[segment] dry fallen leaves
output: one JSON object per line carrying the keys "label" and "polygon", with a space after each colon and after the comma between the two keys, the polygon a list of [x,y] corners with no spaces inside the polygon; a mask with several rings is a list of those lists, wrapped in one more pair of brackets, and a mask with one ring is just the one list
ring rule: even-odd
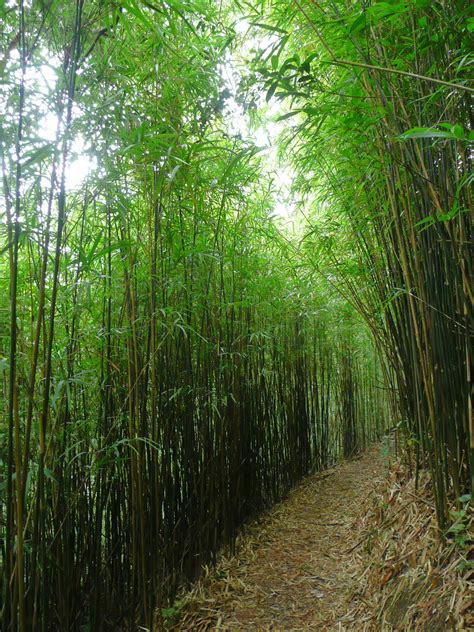
{"label": "dry fallen leaves", "polygon": [[458,569],[463,554],[455,546],[442,546],[436,524],[428,477],[423,475],[417,488],[405,465],[394,459],[389,471],[381,456],[379,446],[375,446],[359,458],[348,461],[324,473],[309,477],[284,500],[241,532],[235,557],[222,556],[214,569],[207,569],[191,591],[182,595],[180,616],[172,629],[181,631],[228,630],[317,630],[322,632],[331,630],[371,632],[409,630],[429,632],[472,629],[472,601],[469,597],[472,584]]}

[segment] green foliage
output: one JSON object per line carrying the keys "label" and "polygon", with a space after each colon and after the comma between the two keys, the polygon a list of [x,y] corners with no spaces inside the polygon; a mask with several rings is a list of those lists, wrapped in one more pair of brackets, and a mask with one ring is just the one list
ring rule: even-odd
{"label": "green foliage", "polygon": [[170,607],[161,609],[161,614],[165,628],[166,629],[173,629],[173,627],[179,619],[181,613],[186,604],[186,600],[177,600]]}
{"label": "green foliage", "polygon": [[403,140],[423,138],[437,138],[450,140],[470,142],[474,140],[474,132],[467,133],[463,128],[462,125],[457,124],[453,125],[447,123],[439,125],[446,129],[426,128],[414,128],[403,133],[399,138]]}
{"label": "green foliage", "polygon": [[471,494],[465,494],[458,499],[462,509],[456,510],[450,510],[450,517],[453,521],[447,530],[446,535],[453,538],[457,546],[461,548],[465,548],[467,543],[471,541],[472,535],[470,529],[472,526],[472,519]]}
{"label": "green foliage", "polygon": [[[388,414],[385,394],[379,387],[383,370],[369,331],[346,299],[333,291],[325,276],[314,272],[296,241],[281,233],[272,219],[275,186],[265,171],[260,150],[250,141],[228,131],[229,91],[222,78],[229,51],[237,39],[225,7],[210,1],[153,3],[139,0],[54,2],[9,7],[0,36],[5,55],[0,96],[4,105],[0,154],[2,177],[0,273],[0,467],[7,502],[0,509],[1,565],[8,580],[2,583],[3,629],[114,629],[139,623],[151,629],[156,604],[175,603],[161,614],[170,626],[180,606],[174,595],[226,546],[233,546],[239,526],[279,499],[306,474],[362,449],[382,433]],[[285,61],[277,96],[293,89],[291,73],[308,72],[314,60],[310,51]],[[282,39],[272,51],[272,72],[276,73],[291,33],[255,18],[256,27]],[[301,113],[311,122],[318,121],[319,109],[305,103]],[[361,274],[358,260],[347,261],[347,274]]]}
{"label": "green foliage", "polygon": [[315,268],[348,299],[367,322],[386,358],[398,416],[407,420],[406,437],[416,439],[416,459],[431,470],[439,521],[443,529],[448,522],[448,497],[459,494],[473,474],[470,470],[469,383],[464,364],[469,345],[472,261],[468,250],[473,236],[468,212],[472,207],[470,144],[472,140],[470,106],[472,47],[469,39],[470,11],[465,2],[454,2],[444,6],[427,2],[373,2],[368,5],[316,2],[287,3],[275,0],[258,3],[254,10],[266,24],[273,24],[291,36],[272,39],[270,50],[254,55],[254,80],[265,86],[267,100],[281,99],[286,105],[280,120],[288,122],[280,143],[296,172],[294,193],[302,197],[308,222],[300,251],[307,266]]}

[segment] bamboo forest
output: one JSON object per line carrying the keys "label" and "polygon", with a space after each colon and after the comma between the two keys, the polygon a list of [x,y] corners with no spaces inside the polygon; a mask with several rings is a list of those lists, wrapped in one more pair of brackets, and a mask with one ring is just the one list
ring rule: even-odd
{"label": "bamboo forest", "polygon": [[472,275],[473,11],[468,0],[0,0],[0,626],[2,631],[215,630],[449,631],[474,629],[474,548],[471,495],[474,482],[474,432],[471,397]]}

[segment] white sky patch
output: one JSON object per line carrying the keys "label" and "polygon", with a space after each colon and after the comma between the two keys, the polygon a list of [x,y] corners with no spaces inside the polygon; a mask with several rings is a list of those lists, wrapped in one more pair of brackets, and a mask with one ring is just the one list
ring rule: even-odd
{"label": "white sky patch", "polygon": [[[290,167],[282,167],[279,163],[277,152],[278,148],[277,138],[284,128],[285,122],[277,121],[278,116],[286,112],[284,105],[276,99],[272,99],[268,105],[265,100],[265,91],[262,89],[257,106],[264,114],[264,122],[257,127],[252,126],[250,117],[236,98],[242,73],[238,66],[245,69],[245,57],[254,55],[254,51],[269,48],[278,41],[278,36],[268,34],[255,36],[247,34],[253,27],[243,18],[235,26],[237,33],[242,36],[242,46],[238,52],[238,58],[228,54],[220,68],[222,78],[231,95],[226,101],[224,117],[228,132],[249,140],[256,144],[262,150],[264,170],[273,178],[275,190],[275,205],[272,214],[284,220],[292,219],[296,211],[296,204],[293,200],[290,193],[294,175]],[[36,126],[37,144],[55,142],[57,137],[58,115],[50,109],[51,96],[57,88],[61,64],[59,58],[49,57],[47,51],[40,51],[45,61],[37,66],[29,66],[26,71],[25,79],[30,98],[37,111]],[[98,167],[96,158],[81,134],[76,133],[69,154],[68,163],[66,167],[66,190],[77,190]],[[14,73],[19,80],[22,72],[18,67]],[[80,113],[74,108],[74,118]],[[11,54],[13,60],[16,51]]]}
{"label": "white sky patch", "polygon": [[236,22],[235,26],[235,30],[237,34],[242,35],[246,34],[250,28],[250,24],[245,18],[241,18]]}
{"label": "white sky patch", "polygon": [[[30,89],[35,90],[36,95],[48,96],[55,88],[57,83],[57,71],[53,64],[54,62],[54,58],[50,64],[44,63],[38,66],[27,66],[25,73],[25,78],[26,84]],[[15,73],[18,79],[21,77],[21,71],[19,68]],[[14,52],[18,54],[18,50]]]}
{"label": "white sky patch", "polygon": [[41,119],[39,123],[38,131],[38,135],[43,139],[47,141],[53,142],[55,140],[57,132],[58,117],[52,112],[48,112]]}
{"label": "white sky patch", "polygon": [[[58,114],[51,109],[52,96],[57,89],[58,77],[62,63],[57,56],[51,56],[47,50],[40,50],[40,57],[47,61],[36,65],[28,66],[25,71],[25,84],[28,94],[29,101],[34,107],[34,121],[32,132],[34,139],[34,146],[40,147],[42,143],[54,143],[58,137]],[[91,173],[97,169],[97,161],[86,145],[83,137],[76,133],[69,154],[69,159],[66,166],[66,186],[68,190],[77,190]],[[17,49],[11,52],[10,59],[18,65],[13,72],[17,82],[21,80],[22,73],[19,64],[19,54]],[[80,110],[73,106],[73,118],[80,114]],[[24,149],[31,151],[31,145],[27,142]],[[61,133],[58,142],[62,143]]]}
{"label": "white sky patch", "polygon": [[[97,169],[97,159],[92,155],[81,134],[76,133],[70,149],[69,159],[66,165],[66,186],[67,190],[78,190],[87,177]],[[43,64],[36,69],[32,69],[31,77],[36,83],[40,92],[44,90],[44,94],[49,93],[55,89],[57,81],[57,74],[54,66]],[[52,111],[48,111],[39,119],[38,130],[38,136],[43,140],[49,142],[53,142],[57,139],[58,125],[58,115]],[[77,108],[73,108],[73,115],[78,113]]]}
{"label": "white sky patch", "polygon": [[79,189],[88,176],[97,169],[97,161],[95,157],[84,154],[80,154],[77,158],[70,161],[66,168],[66,188],[69,190],[75,190]]}
{"label": "white sky patch", "polygon": [[234,25],[237,34],[242,36],[242,45],[238,52],[239,59],[228,54],[221,68],[221,75],[224,82],[231,95],[226,101],[225,114],[224,118],[229,134],[240,134],[242,138],[250,140],[262,149],[261,154],[264,158],[264,170],[273,178],[275,186],[275,205],[272,214],[286,222],[292,220],[296,212],[297,206],[291,195],[291,188],[294,177],[293,170],[288,166],[283,167],[278,158],[278,138],[284,128],[285,123],[276,119],[287,111],[281,101],[273,98],[268,105],[265,100],[265,92],[262,90],[257,107],[264,112],[264,122],[257,127],[252,127],[250,118],[236,99],[237,92],[242,76],[238,65],[245,65],[245,57],[253,55],[253,51],[269,48],[278,41],[278,37],[273,34],[254,36],[247,35],[252,27],[247,20],[241,19]]}

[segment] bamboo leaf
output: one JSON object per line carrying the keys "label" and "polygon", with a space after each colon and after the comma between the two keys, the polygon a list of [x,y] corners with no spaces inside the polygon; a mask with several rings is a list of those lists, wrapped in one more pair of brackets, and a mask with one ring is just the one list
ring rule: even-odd
{"label": "bamboo leaf", "polygon": [[48,158],[53,154],[55,147],[53,143],[48,143],[37,149],[32,150],[24,155],[23,159],[22,168],[26,168],[34,164],[42,161]]}
{"label": "bamboo leaf", "polygon": [[267,90],[266,99],[267,103],[268,103],[274,94],[279,84],[279,80],[275,80],[271,85],[268,91]]}
{"label": "bamboo leaf", "polygon": [[259,22],[251,22],[252,25],[274,33],[279,33],[283,35],[287,35],[287,31],[279,27]]}
{"label": "bamboo leaf", "polygon": [[452,133],[447,131],[430,128],[414,128],[402,134],[399,138],[403,140],[417,138],[436,138],[455,139],[455,137]]}

